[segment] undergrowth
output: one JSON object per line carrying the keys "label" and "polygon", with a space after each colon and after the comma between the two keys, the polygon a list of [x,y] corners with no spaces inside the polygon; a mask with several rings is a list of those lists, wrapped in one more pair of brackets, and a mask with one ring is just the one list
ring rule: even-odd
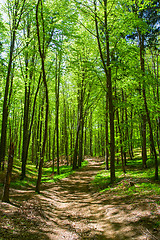
{"label": "undergrowth", "polygon": [[[11,184],[11,188],[21,189],[27,187],[31,188],[35,187],[38,175],[38,169],[32,164],[28,164],[26,168],[26,178],[25,176],[24,180],[20,180],[21,168],[21,164],[17,159],[16,161],[15,159],[12,173]],[[62,165],[61,167],[60,165],[60,175],[56,174],[57,170],[56,166],[54,169],[54,174],[52,168],[53,167],[44,167],[43,169],[41,182],[44,183],[52,183],[69,176],[69,175],[74,173],[76,171],[73,171],[71,166]],[[5,173],[7,172],[3,171],[5,172],[0,172],[0,187],[3,187],[5,178]],[[88,163],[87,161],[83,161],[82,163],[82,167],[86,166]]]}
{"label": "undergrowth", "polygon": [[117,195],[151,195],[153,194],[159,196],[160,194],[160,181],[155,181],[154,178],[154,164],[152,159],[148,159],[147,164],[148,168],[143,170],[142,165],[142,159],[138,158],[132,160],[128,160],[126,168],[126,173],[123,173],[120,162],[116,167],[116,180],[114,184],[110,184],[110,171],[103,170],[101,171],[97,174],[92,182],[92,184],[96,189],[98,191],[102,193],[108,191],[112,192]]}

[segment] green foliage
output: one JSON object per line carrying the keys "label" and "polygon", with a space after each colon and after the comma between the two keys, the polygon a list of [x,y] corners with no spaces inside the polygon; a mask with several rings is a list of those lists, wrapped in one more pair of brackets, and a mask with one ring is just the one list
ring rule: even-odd
{"label": "green foliage", "polygon": [[[21,170],[19,161],[15,161],[13,169],[13,171],[11,183],[11,188],[21,189],[22,188],[31,188],[33,189],[35,187],[37,178],[38,170],[39,169],[36,169],[35,165],[29,164],[27,167],[27,172],[26,177],[23,181],[21,180],[20,180],[19,176],[21,172],[19,171]],[[75,172],[76,171],[73,171],[71,166],[67,166],[63,165],[64,166],[60,166],[60,175],[55,174],[54,175],[51,167],[44,167],[43,170],[42,183],[52,183],[56,182],[56,181],[67,177]],[[88,162],[83,160],[81,169],[82,168],[88,164]],[[1,182],[0,184],[1,188],[3,185]],[[56,173],[56,169],[55,167],[55,171]]]}
{"label": "green foliage", "polygon": [[[93,1],[74,1],[58,0],[54,1],[46,0],[39,8],[39,24],[41,44],[44,48],[46,73],[49,95],[49,120],[50,134],[47,139],[48,148],[46,152],[45,161],[49,160],[49,149],[51,154],[56,155],[55,119],[56,113],[56,97],[55,84],[58,77],[60,81],[59,102],[59,135],[60,155],[65,154],[65,144],[68,140],[68,156],[74,152],[80,105],[80,97],[83,97],[84,132],[83,139],[83,147],[88,154],[92,148],[93,155],[105,155],[106,142],[105,138],[106,116],[108,112],[106,108],[107,81],[98,49],[95,27],[95,11]],[[158,30],[148,19],[149,14],[154,22],[156,21],[153,16],[156,9],[156,3],[152,10],[151,1],[116,0],[116,1],[107,1],[107,25],[109,29],[105,29],[104,10],[104,2],[97,1],[97,15],[101,46],[105,63],[107,59],[106,50],[106,30],[108,31],[109,37],[110,64],[113,90],[113,99],[115,118],[115,139],[117,148],[123,147],[123,150],[128,151],[132,144],[133,148],[142,147],[142,116],[145,112],[142,90],[145,86],[147,102],[153,130],[155,144],[157,148],[160,133],[158,129],[159,115],[160,111],[159,96],[159,49],[154,44],[146,45],[144,51],[144,73],[141,69],[138,31],[156,42],[159,38],[152,30]],[[41,62],[38,50],[38,44],[36,22],[36,7],[37,1],[25,1],[24,10],[16,32],[16,41],[11,72],[13,79],[13,86],[9,85],[10,102],[9,113],[9,119],[7,123],[7,137],[6,156],[9,143],[9,131],[10,127],[16,150],[15,159],[22,156],[23,126],[25,100],[28,96],[29,107],[28,116],[28,126],[31,122],[34,99],[41,71]],[[1,10],[0,21],[0,112],[3,112],[3,101],[6,85],[7,68],[10,38],[13,33],[11,20],[13,16],[3,19],[3,10],[6,15],[16,13],[12,8],[16,7],[15,1],[8,1],[9,5]],[[36,103],[34,120],[28,154],[28,158],[39,159],[43,138],[45,104],[43,100],[45,95],[44,87],[41,81]],[[104,176],[102,172],[94,182],[102,189],[109,184],[108,179],[109,174]],[[137,173],[142,178],[153,175],[154,169],[152,168],[144,173],[140,170],[136,173],[130,169],[127,173],[129,177],[136,177]],[[44,169],[43,182],[55,181],[58,176],[52,176],[52,169]],[[33,172],[33,186],[35,183],[37,169],[27,166],[30,180]],[[147,124],[147,146],[151,145],[148,125]],[[69,173],[71,169],[61,169],[64,178]],[[23,1],[18,1],[20,11]],[[119,168],[117,175],[123,175]],[[149,167],[154,165],[148,160]],[[66,122],[63,114],[66,110]],[[117,117],[117,110],[119,115],[119,125]],[[0,127],[2,122],[2,113],[0,119]],[[25,88],[29,90],[25,96]],[[115,155],[120,157],[120,151]],[[107,135],[110,137],[110,128]],[[16,182],[19,186],[22,182]],[[108,118],[108,127],[110,122]]]}
{"label": "green foliage", "polygon": [[[92,183],[95,188],[102,193],[107,191],[116,193],[118,195],[129,195],[133,196],[138,194],[139,195],[160,195],[160,182],[158,181],[154,181],[154,168],[152,167],[147,168],[149,169],[142,169],[142,159],[135,159],[128,161],[126,169],[127,173],[124,174],[120,166],[121,165],[117,166],[116,171],[116,183],[114,184],[110,184],[109,171],[103,170],[96,175]],[[148,160],[148,165],[151,165],[151,160]],[[134,186],[131,186],[133,182]]]}

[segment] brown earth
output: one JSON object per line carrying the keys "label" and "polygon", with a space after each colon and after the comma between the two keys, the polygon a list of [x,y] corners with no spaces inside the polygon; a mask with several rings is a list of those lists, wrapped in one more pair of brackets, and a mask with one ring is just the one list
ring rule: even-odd
{"label": "brown earth", "polygon": [[44,185],[40,195],[35,194],[33,190],[11,190],[10,196],[12,204],[9,204],[0,202],[0,240],[10,240],[14,239],[21,240],[71,240],[103,240],[108,239],[113,240],[125,240],[129,239],[142,240],[160,240],[159,225],[158,227],[154,224],[160,220],[160,209],[157,203],[160,199],[155,196],[144,197],[135,195],[134,198],[129,196],[117,196],[111,191],[102,194],[97,193],[91,182],[99,170],[100,172],[102,161],[94,159],[88,159],[89,165],[66,178],[55,183],[49,186]]}

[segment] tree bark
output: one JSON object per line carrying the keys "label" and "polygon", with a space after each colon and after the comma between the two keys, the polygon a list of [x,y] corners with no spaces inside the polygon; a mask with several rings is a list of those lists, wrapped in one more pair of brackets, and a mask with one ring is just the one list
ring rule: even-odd
{"label": "tree bark", "polygon": [[[17,30],[22,16],[25,3],[25,0],[24,0],[20,8],[20,6],[19,2],[16,4],[14,4],[15,9],[13,9],[12,14],[12,21],[11,26],[12,24],[11,34],[10,47],[9,56],[9,60],[8,64],[6,80],[4,98],[3,104],[2,123],[1,132],[0,151],[0,170],[1,168],[1,163],[4,161],[6,149],[7,130],[7,128],[8,116],[10,104],[11,95],[12,91],[11,90],[9,95],[9,92],[10,78],[13,60],[13,56],[14,52],[16,37],[16,32]],[[9,100],[8,98],[9,96]]]}
{"label": "tree bark", "polygon": [[1,130],[1,134],[0,151],[0,170],[1,168],[1,163],[4,162],[6,147],[7,130],[8,114],[9,109],[8,100],[9,87],[11,71],[12,67],[13,55],[15,43],[16,37],[16,30],[13,30],[13,34],[11,38],[10,54],[9,59],[7,74],[6,80],[5,91],[3,105],[2,125]]}
{"label": "tree bark", "polygon": [[11,202],[9,200],[9,192],[11,179],[12,171],[13,164],[14,152],[14,144],[11,142],[8,153],[9,154],[8,159],[8,165],[7,169],[6,178],[5,182],[3,195],[2,200],[2,202],[9,202],[7,203]]}
{"label": "tree bark", "polygon": [[90,146],[89,144],[90,148],[90,156],[93,156],[93,139],[92,126],[92,112],[91,110],[89,121],[89,126],[90,140]]}
{"label": "tree bark", "polygon": [[79,133],[80,129],[80,121],[78,121],[77,126],[76,136],[76,140],[74,148],[73,162],[73,166],[72,168],[74,171],[77,167],[77,160],[78,146]]}
{"label": "tree bark", "polygon": [[[45,146],[47,138],[48,122],[49,104],[48,88],[46,79],[45,64],[45,60],[44,37],[45,34],[44,29],[43,9],[43,5],[41,1],[41,0],[38,0],[38,2],[36,8],[36,20],[37,32],[38,42],[39,52],[41,60],[42,69],[43,77],[43,81],[45,89],[46,104],[45,119],[45,126],[43,140],[42,152],[40,157],[40,161],[38,173],[38,177],[36,185],[36,192],[39,193],[40,193],[40,186],[42,174],[42,170],[44,159],[45,150]],[[43,28],[43,42],[42,46],[43,46],[41,49],[41,44],[39,28],[40,27],[39,24],[38,13],[40,1],[41,3],[41,12]]]}
{"label": "tree bark", "polygon": [[[114,182],[115,180],[115,146],[114,127],[114,111],[113,100],[112,87],[111,68],[110,55],[110,51],[109,44],[110,46],[109,37],[108,23],[107,4],[107,0],[104,0],[104,26],[105,30],[106,46],[107,59],[106,59],[104,58],[101,45],[99,31],[97,16],[97,11],[96,0],[94,1],[95,11],[95,19],[96,33],[98,44],[100,55],[103,65],[104,70],[106,77],[108,94],[109,106],[109,110],[110,130],[110,178],[111,182]],[[107,65],[106,63],[105,59],[106,61],[107,60]]]}
{"label": "tree bark", "polygon": [[119,117],[119,113],[117,108],[116,114],[117,112],[117,118],[118,126],[120,137],[120,142],[121,154],[122,168],[123,172],[125,173],[126,172],[125,169],[124,155],[123,144],[122,133],[120,125]]}
{"label": "tree bark", "polygon": [[[153,135],[152,127],[150,117],[150,115],[147,103],[146,95],[145,84],[144,79],[143,81],[143,86],[142,90],[143,94],[144,104],[147,118],[149,126],[150,135],[151,147],[154,155],[155,161],[155,179],[158,180],[158,163],[157,154],[154,142]],[[143,74],[142,78],[145,74],[145,70],[144,59],[144,36],[145,35],[141,34],[140,30],[138,30],[139,39],[140,53],[140,59],[141,69]]]}
{"label": "tree bark", "polygon": [[[35,95],[34,100],[32,111],[32,115],[30,125],[29,127],[29,97],[28,95],[27,99],[28,97],[28,100],[25,101],[25,105],[27,105],[27,109],[24,108],[24,120],[23,135],[23,139],[22,156],[22,172],[21,179],[22,181],[25,177],[26,173],[26,166],[28,154],[29,146],[32,130],[33,123],[34,119],[35,110],[37,97],[39,90],[41,79],[41,75],[40,73],[39,80],[37,88]],[[28,93],[27,95],[30,93],[26,90]]]}
{"label": "tree bark", "polygon": [[60,78],[60,72],[58,75],[58,71],[60,71],[60,60],[59,63],[59,68],[58,65],[58,57],[56,53],[56,74],[55,78],[56,82],[55,85],[56,101],[56,117],[55,121],[56,131],[56,138],[57,154],[57,172],[58,176],[60,174],[59,159],[59,94]]}
{"label": "tree bark", "polygon": [[65,156],[67,164],[67,167],[69,165],[68,152],[68,138],[67,123],[67,117],[66,106],[66,102],[64,97],[64,124],[65,138]]}

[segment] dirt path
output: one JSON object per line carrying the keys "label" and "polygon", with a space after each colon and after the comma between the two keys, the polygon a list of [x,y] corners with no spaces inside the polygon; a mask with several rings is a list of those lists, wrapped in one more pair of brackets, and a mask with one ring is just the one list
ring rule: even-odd
{"label": "dirt path", "polygon": [[13,227],[13,229],[6,228],[6,232],[0,228],[0,240],[7,239],[22,239],[30,240],[34,239],[55,240],[80,240],[84,239],[103,240],[107,239],[122,240],[132,239],[139,240],[152,240],[160,239],[160,235],[157,231],[153,232],[152,221],[153,210],[152,199],[142,199],[138,197],[134,200],[129,198],[114,196],[113,194],[109,195],[106,193],[102,195],[95,192],[91,184],[92,179],[100,169],[101,162],[99,161],[89,159],[89,165],[78,171],[74,174],[54,184],[48,188],[42,191],[41,195],[33,195],[32,191],[28,197],[28,201],[20,204],[22,206],[12,206],[12,212],[8,204],[1,203],[6,212],[10,211]]}

